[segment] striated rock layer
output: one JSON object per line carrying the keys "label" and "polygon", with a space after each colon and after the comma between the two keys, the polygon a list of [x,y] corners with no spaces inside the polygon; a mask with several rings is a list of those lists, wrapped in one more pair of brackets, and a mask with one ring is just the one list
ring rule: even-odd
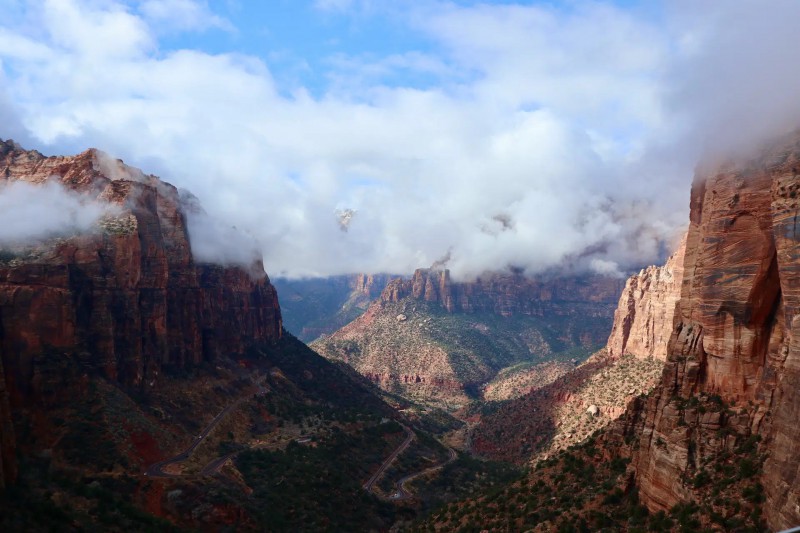
{"label": "striated rock layer", "polygon": [[0,391],[0,422],[3,472],[7,481],[13,481],[13,441],[9,413],[34,404],[40,407],[57,400],[48,385],[54,359],[73,358],[89,371],[99,372],[129,391],[145,394],[163,371],[183,370],[201,362],[243,352],[251,343],[279,340],[282,328],[277,295],[259,262],[248,269],[195,263],[192,257],[184,212],[176,188],[93,149],[73,157],[46,157],[34,151],[25,151],[12,142],[0,142],[0,180],[39,184],[55,179],[68,189],[118,206],[112,218],[102,220],[96,232],[47,241],[0,263]]}
{"label": "striated rock layer", "polygon": [[[651,510],[666,509],[693,496],[689,481],[707,458],[732,448],[751,435],[760,437],[759,453],[766,454],[761,480],[766,494],[765,517],[772,530],[800,524],[800,343],[800,233],[797,225],[800,190],[800,136],[765,152],[755,159],[710,173],[699,173],[692,187],[690,227],[688,231],[680,302],[661,383],[646,405],[644,428],[634,460],[641,499]],[[715,412],[697,410],[693,396],[715,400],[724,407]]]}
{"label": "striated rock layer", "polygon": [[625,284],[614,318],[614,322],[606,347],[609,356],[618,358],[628,353],[640,358],[666,359],[668,341],[672,334],[676,310],[680,296],[686,241],[684,236],[676,250],[663,266],[651,266],[630,277]]}
{"label": "striated rock layer", "polygon": [[600,304],[596,312],[604,314],[615,301],[622,287],[622,281],[615,278],[599,276],[556,278],[550,280],[532,279],[518,274],[487,274],[469,282],[452,282],[448,270],[426,269],[417,269],[411,279],[397,279],[390,282],[380,296],[383,302],[397,302],[407,297],[437,304],[451,313],[458,312],[468,313],[489,312],[504,316],[520,315],[541,316],[549,312],[573,312],[554,304],[561,302],[574,302]]}

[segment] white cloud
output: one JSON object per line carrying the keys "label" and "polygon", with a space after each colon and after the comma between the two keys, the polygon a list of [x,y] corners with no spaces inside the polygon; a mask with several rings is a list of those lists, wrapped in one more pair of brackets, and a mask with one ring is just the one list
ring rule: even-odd
{"label": "white cloud", "polygon": [[128,11],[123,5],[109,2],[106,9],[83,8],[71,0],[44,0],[40,14],[41,22],[47,29],[50,42],[64,52],[71,52],[88,64],[99,67],[109,67],[104,61],[123,61],[140,57],[152,50],[155,44],[153,37],[145,22]]}
{"label": "white cloud", "polygon": [[[665,242],[686,222],[691,172],[709,138],[721,147],[796,123],[800,75],[791,69],[800,38],[792,29],[800,4],[777,1],[765,10],[746,2],[669,4],[664,22],[598,2],[574,2],[564,11],[548,7],[441,3],[316,2],[318,8],[342,10],[368,5],[373,17],[384,10],[436,43],[436,47],[382,57],[336,56],[327,63],[332,86],[317,98],[301,87],[288,97],[279,91],[268,64],[252,56],[184,50],[158,52],[159,8],[168,13],[166,2],[135,13],[118,3],[58,0],[26,14],[36,25],[0,24],[0,61],[6,77],[6,111],[55,152],[97,146],[197,194],[211,218],[253,236],[263,246],[266,269],[272,274],[312,275],[360,271],[406,272],[452,253],[449,265],[457,276],[513,266],[533,272],[564,266],[624,271],[659,259]],[[405,71],[429,75],[433,82],[415,87],[397,84]],[[336,211],[357,210],[346,233],[339,230]],[[217,229],[207,232],[236,243]],[[0,137],[10,135],[6,125],[0,125]]]}
{"label": "white cloud", "polygon": [[47,238],[85,232],[92,229],[99,218],[115,210],[107,204],[67,191],[55,180],[38,185],[22,182],[12,182],[8,184],[0,185],[0,246],[20,245]]}
{"label": "white cloud", "polygon": [[202,2],[190,0],[147,0],[140,3],[138,8],[147,21],[151,22],[161,29],[181,31],[194,30],[205,30],[211,28],[217,28],[232,31],[233,27],[229,21],[213,13],[209,8],[206,2]]}
{"label": "white cloud", "polygon": [[199,262],[251,267],[255,262],[261,260],[260,244],[253,236],[207,214],[200,205],[196,197],[187,191],[181,191],[181,199],[186,215],[187,225],[193,256]]}

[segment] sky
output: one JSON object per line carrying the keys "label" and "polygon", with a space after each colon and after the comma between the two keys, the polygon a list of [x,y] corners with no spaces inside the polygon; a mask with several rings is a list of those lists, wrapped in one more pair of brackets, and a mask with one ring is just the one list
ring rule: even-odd
{"label": "sky", "polygon": [[270,276],[319,276],[355,272],[407,273],[443,260],[458,279],[507,268],[528,273],[589,271],[620,275],[663,260],[688,223],[689,187],[698,162],[743,152],[800,124],[800,69],[795,68],[800,36],[793,24],[800,16],[800,2],[737,0],[487,2],[424,0],[231,0],[212,2],[193,0],[0,0],[0,137],[49,154],[73,154],[93,146],[193,193],[214,223],[195,224],[191,242],[203,260],[230,262],[241,242],[257,241]]}

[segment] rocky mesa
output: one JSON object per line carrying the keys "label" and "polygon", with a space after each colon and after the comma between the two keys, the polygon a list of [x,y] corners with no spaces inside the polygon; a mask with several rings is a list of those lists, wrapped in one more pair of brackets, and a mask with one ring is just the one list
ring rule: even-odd
{"label": "rocky mesa", "polygon": [[518,274],[489,273],[468,282],[452,282],[448,269],[417,269],[410,279],[394,279],[380,295],[383,302],[397,302],[408,297],[413,299],[437,304],[450,313],[465,313],[488,312],[503,316],[521,315],[540,316],[552,312],[562,315],[578,313],[577,307],[582,305],[581,311],[591,310],[592,316],[607,315],[610,304],[614,303],[622,285],[621,281],[613,277],[597,276],[546,278],[537,279]]}
{"label": "rocky mesa", "polygon": [[67,378],[58,375],[58,361],[67,359],[88,371],[98,372],[132,394],[147,395],[162,373],[186,370],[199,363],[243,352],[251,343],[277,341],[281,336],[282,326],[277,294],[259,262],[242,268],[197,263],[192,256],[185,211],[177,188],[93,149],[72,157],[46,157],[35,151],[27,151],[10,141],[0,143],[0,180],[7,183],[18,181],[39,185],[54,180],[69,191],[116,206],[112,215],[101,219],[93,231],[60,237],[4,251],[0,260],[0,419],[4,479],[12,482],[15,476],[13,427],[10,412],[19,413],[31,406],[44,407],[67,394],[81,395],[81,380],[62,382]]}

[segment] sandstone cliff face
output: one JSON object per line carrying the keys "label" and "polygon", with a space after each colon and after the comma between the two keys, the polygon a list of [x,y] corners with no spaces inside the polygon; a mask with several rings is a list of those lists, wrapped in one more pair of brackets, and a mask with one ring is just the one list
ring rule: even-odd
{"label": "sandstone cliff face", "polygon": [[572,307],[559,308],[557,302],[577,302],[587,304],[601,304],[593,313],[604,314],[615,304],[623,284],[622,280],[600,276],[558,278],[550,280],[532,279],[521,275],[505,274],[489,274],[468,282],[452,282],[448,270],[417,269],[411,279],[398,279],[391,281],[381,295],[381,300],[385,302],[396,302],[408,297],[438,304],[451,313],[489,312],[504,316],[520,315],[541,316],[547,313],[573,313]]}
{"label": "sandstone cliff face", "polygon": [[680,296],[686,241],[685,236],[674,253],[669,258],[663,267],[650,266],[627,279],[614,316],[614,322],[606,347],[609,356],[618,358],[628,353],[640,358],[666,359],[667,345],[672,333],[675,314]]}
{"label": "sandstone cliff face", "polygon": [[66,188],[119,206],[115,217],[102,221],[96,232],[40,243],[32,251],[0,263],[0,360],[5,373],[0,389],[0,419],[4,472],[10,472],[5,460],[8,436],[4,405],[5,395],[12,410],[35,404],[44,407],[50,394],[41,375],[50,358],[77,357],[88,371],[99,372],[131,392],[146,393],[163,371],[185,369],[200,362],[242,352],[250,343],[279,340],[281,333],[281,316],[276,293],[259,263],[248,270],[193,262],[184,213],[175,188],[92,149],[74,157],[46,157],[0,141],[0,178],[37,184],[56,179]]}
{"label": "sandstone cliff face", "polygon": [[[800,188],[800,142],[797,137],[781,146],[767,151],[756,159],[706,175],[699,174],[692,188],[690,227],[688,231],[681,296],[675,327],[669,344],[668,359],[661,383],[647,404],[640,446],[634,458],[641,498],[650,509],[665,509],[693,495],[689,481],[709,456],[731,449],[750,435],[762,436],[759,452],[768,454],[761,479],[766,493],[765,514],[770,528],[777,529],[800,524],[800,423],[800,295],[800,234],[797,223]],[[725,407],[717,412],[700,412],[692,398],[712,398]]]}

